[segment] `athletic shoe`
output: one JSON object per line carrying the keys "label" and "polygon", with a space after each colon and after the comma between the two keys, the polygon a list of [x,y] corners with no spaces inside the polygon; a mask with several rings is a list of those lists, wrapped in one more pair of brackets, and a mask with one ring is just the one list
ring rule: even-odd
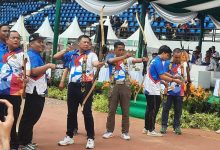
{"label": "athletic shoe", "polygon": [[220,134],[220,129],[215,132],[218,134]]}
{"label": "athletic shoe", "polygon": [[180,135],[182,134],[180,127],[176,127],[178,128],[175,128],[174,132],[175,130],[175,134]]}
{"label": "athletic shoe", "polygon": [[93,149],[95,146],[94,140],[93,139],[89,139],[87,140],[86,149]]}
{"label": "athletic shoe", "polygon": [[147,134],[148,132],[149,131],[144,128],[142,131],[143,134]]}
{"label": "athletic shoe", "polygon": [[167,127],[166,126],[162,126],[160,132],[160,133],[165,134],[166,134],[167,130]]}
{"label": "athletic shoe", "polygon": [[68,136],[66,136],[66,138],[65,136],[63,140],[58,142],[59,147],[60,146],[64,146],[69,145],[74,143],[74,142],[73,138],[71,138]]}
{"label": "athletic shoe", "polygon": [[109,138],[113,137],[113,133],[111,132],[105,132],[102,137],[105,139],[109,139]]}
{"label": "athletic shoe", "polygon": [[36,146],[31,143],[28,144],[24,146],[21,145],[19,149],[20,150],[36,150]]}
{"label": "athletic shoe", "polygon": [[128,133],[122,133],[121,138],[125,140],[130,140],[131,138]]}
{"label": "athletic shoe", "polygon": [[164,136],[160,133],[157,133],[157,132],[153,130],[153,131],[150,132],[149,130],[147,134],[149,136],[158,137]]}

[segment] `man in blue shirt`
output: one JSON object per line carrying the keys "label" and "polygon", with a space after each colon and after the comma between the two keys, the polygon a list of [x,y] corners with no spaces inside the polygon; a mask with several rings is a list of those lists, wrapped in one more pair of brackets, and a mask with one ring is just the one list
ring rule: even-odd
{"label": "man in blue shirt", "polygon": [[158,56],[153,59],[149,67],[149,70],[146,76],[144,83],[144,91],[146,96],[147,104],[145,118],[145,128],[143,129],[143,133],[147,133],[148,136],[162,136],[162,134],[156,132],[155,129],[155,122],[157,114],[158,113],[161,101],[160,91],[161,89],[160,85],[160,81],[163,80],[167,82],[171,82],[169,81],[175,82],[181,84],[181,81],[178,79],[174,79],[171,74],[165,73],[162,61],[165,61],[170,58],[170,56],[172,52],[170,48],[168,46],[164,45],[160,47],[158,52]]}
{"label": "man in blue shirt", "polygon": [[[67,67],[70,73],[69,78],[67,98],[68,113],[67,118],[67,128],[66,135],[63,140],[62,140],[57,143],[61,146],[69,145],[74,143],[73,134],[74,130],[76,127],[77,113],[79,105],[82,104],[85,97],[91,89],[94,78],[94,67],[101,67],[104,63],[98,61],[98,57],[95,53],[91,51],[91,40],[87,35],[83,35],[78,38],[78,43],[79,49],[74,51],[69,52],[65,50],[57,53],[54,58],[58,59],[63,58],[65,61],[65,67]],[[93,94],[91,94],[85,104],[83,111],[85,126],[87,133],[87,141],[86,148],[93,149],[95,146],[94,138],[95,138],[94,126],[94,122],[92,112],[92,108]]]}
{"label": "man in blue shirt", "polygon": [[9,32],[9,28],[8,25],[0,25],[0,63],[2,60],[2,56],[7,52],[6,39]]}
{"label": "man in blue shirt", "polygon": [[[173,128],[176,134],[181,134],[180,124],[180,120],[182,112],[182,107],[184,92],[184,86],[182,83],[181,85],[174,82],[169,82],[168,85],[170,90],[167,93],[167,100],[163,102],[162,121],[162,127],[160,132],[163,134],[165,134],[167,130],[167,125],[168,121],[169,111],[172,105],[173,102],[174,106],[174,119]],[[169,63],[169,73],[175,78],[177,78],[187,81],[187,74],[186,70],[187,64],[186,62],[182,63],[181,64],[181,59],[182,51],[178,48],[177,48],[173,50],[173,53],[172,62]]]}
{"label": "man in blue shirt", "polygon": [[39,35],[38,33],[33,33],[35,34],[30,35],[29,40],[30,46],[28,50],[28,55],[30,59],[30,75],[28,83],[26,85],[26,99],[25,103],[24,110],[19,127],[19,133],[18,133],[21,146],[21,149],[35,149],[36,144],[35,146],[32,142],[33,134],[33,128],[39,119],[42,113],[44,106],[45,101],[45,97],[47,94],[47,87],[46,70],[52,68],[50,69],[55,69],[55,64],[50,63],[46,64],[45,65],[43,59],[40,54],[44,49],[44,38]]}

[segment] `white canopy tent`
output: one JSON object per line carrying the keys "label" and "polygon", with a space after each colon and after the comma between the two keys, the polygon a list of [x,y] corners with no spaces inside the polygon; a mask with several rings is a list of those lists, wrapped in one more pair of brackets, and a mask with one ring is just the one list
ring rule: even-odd
{"label": "white canopy tent", "polygon": [[77,18],[76,16],[73,21],[69,27],[59,36],[59,38],[63,38],[76,39],[80,36],[84,34],[81,30],[78,23]]}
{"label": "white canopy tent", "polygon": [[35,33],[38,33],[43,37],[53,38],[54,34],[54,33],[50,25],[48,17],[46,17],[43,23],[40,27]]}
{"label": "white canopy tent", "polygon": [[[109,17],[107,15],[107,19],[105,21],[104,25],[107,26],[108,26],[107,39],[108,40],[118,40],[118,37],[116,36],[111,24],[110,21]],[[95,39],[95,35],[94,34],[91,38],[93,41]]]}
{"label": "white canopy tent", "polygon": [[[145,20],[145,27],[144,32],[146,36],[147,40],[147,48],[148,46],[149,50],[154,51],[154,50],[160,48],[158,47],[162,46],[162,44],[157,38],[153,31],[151,26],[150,21],[148,18],[148,14],[147,13]],[[137,31],[133,33],[130,37],[125,40],[127,41],[139,41],[139,39],[140,29],[137,30]]]}
{"label": "white canopy tent", "polygon": [[110,16],[122,12],[127,9],[131,6],[137,1],[135,0],[118,0],[113,2],[109,1],[93,0],[76,0],[76,2],[82,6],[85,9],[89,11],[94,13],[99,14],[101,9],[102,9],[103,5],[105,6],[104,11],[104,15],[106,16]]}
{"label": "white canopy tent", "polygon": [[15,24],[10,30],[12,31],[16,31],[22,36],[26,35],[25,36],[27,37],[30,36],[30,35],[26,29],[24,25],[24,17],[21,15]]}
{"label": "white canopy tent", "polygon": [[114,31],[110,22],[110,18],[108,16],[104,24],[104,25],[108,26],[108,30],[107,37],[108,40],[118,40],[118,37],[116,36]]}

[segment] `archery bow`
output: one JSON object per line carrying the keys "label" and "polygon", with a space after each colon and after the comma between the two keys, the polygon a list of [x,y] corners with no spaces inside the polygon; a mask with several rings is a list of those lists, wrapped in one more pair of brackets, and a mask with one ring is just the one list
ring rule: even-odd
{"label": "archery bow", "polygon": [[[104,52],[105,51],[106,52],[105,42],[104,35],[105,37],[104,33],[104,29],[103,18],[103,14],[105,5],[104,5],[101,10],[100,14],[100,18],[101,34],[101,51],[97,53],[99,54],[96,55],[100,56],[99,59],[99,61],[103,61],[104,55],[103,51]],[[85,103],[86,103],[89,97],[93,91],[95,87],[98,80],[98,76],[101,68],[99,66],[99,69],[98,67],[94,76],[94,81],[92,86],[88,93],[84,99],[81,106],[82,106],[81,109],[83,111]]]}
{"label": "archery bow", "polygon": [[[138,12],[136,12],[136,18],[141,31],[143,36],[144,42],[144,46],[145,44],[144,49],[144,55],[142,56],[147,57],[147,38],[144,32],[144,30],[142,26],[141,25],[140,20],[139,22]],[[134,98],[134,102],[136,103],[138,93],[139,93],[143,85],[146,75],[147,69],[146,70],[147,66],[147,62],[145,61],[146,62],[142,62],[144,63],[143,70],[143,74],[144,76],[139,89],[136,91]]]}
{"label": "archery bow", "polygon": [[21,27],[22,31],[21,29],[22,33],[23,45],[23,54],[24,52],[23,59],[23,67],[22,65],[23,73],[23,77],[24,81],[23,86],[22,96],[24,99],[25,95],[26,85],[25,80],[27,79],[26,75],[26,71],[27,57],[28,57],[27,54],[27,41],[24,28],[23,26],[24,24],[24,18],[22,15],[22,25]]}

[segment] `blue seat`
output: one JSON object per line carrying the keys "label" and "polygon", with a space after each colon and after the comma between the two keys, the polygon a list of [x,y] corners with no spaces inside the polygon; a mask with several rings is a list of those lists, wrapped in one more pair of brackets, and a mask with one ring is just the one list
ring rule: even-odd
{"label": "blue seat", "polygon": [[195,33],[195,29],[190,29],[190,33],[194,33],[193,34]]}
{"label": "blue seat", "polygon": [[162,33],[166,33],[167,31],[166,27],[165,29],[164,27],[162,30]]}
{"label": "blue seat", "polygon": [[198,34],[200,34],[201,30],[199,29],[197,29],[196,32]]}
{"label": "blue seat", "polygon": [[85,22],[82,23],[82,26],[86,26],[87,24],[86,20]]}
{"label": "blue seat", "polygon": [[83,19],[85,18],[81,17],[80,16],[79,21],[83,21]]}
{"label": "blue seat", "polygon": [[177,29],[177,32],[180,33],[184,33],[184,30],[182,29]]}
{"label": "blue seat", "polygon": [[212,22],[208,24],[208,28],[214,28],[215,27],[213,23]]}
{"label": "blue seat", "polygon": [[155,27],[159,26],[158,25],[158,22],[154,21],[156,22],[153,22],[152,26]]}
{"label": "blue seat", "polygon": [[133,21],[133,17],[129,17],[128,20],[129,21]]}
{"label": "blue seat", "polygon": [[160,22],[159,27],[164,27],[165,25],[165,23],[164,22]]}
{"label": "blue seat", "polygon": [[158,33],[160,33],[161,29],[160,31],[160,28],[156,28],[155,32]]}
{"label": "blue seat", "polygon": [[136,30],[136,28],[131,28],[131,32],[135,32]]}
{"label": "blue seat", "polygon": [[127,17],[128,15],[128,13],[126,12],[122,14],[124,15],[122,16]]}
{"label": "blue seat", "polygon": [[129,22],[128,25],[129,27],[133,27],[134,26],[134,22]]}
{"label": "blue seat", "polygon": [[207,15],[205,18],[205,22],[209,22],[210,20],[210,19]]}
{"label": "blue seat", "polygon": [[97,20],[96,16],[95,18],[94,16],[92,19],[92,22],[96,22]]}
{"label": "blue seat", "polygon": [[173,23],[172,27],[175,28],[179,27],[178,26],[178,23]]}
{"label": "blue seat", "polygon": [[89,17],[88,22],[92,22],[92,17]]}

